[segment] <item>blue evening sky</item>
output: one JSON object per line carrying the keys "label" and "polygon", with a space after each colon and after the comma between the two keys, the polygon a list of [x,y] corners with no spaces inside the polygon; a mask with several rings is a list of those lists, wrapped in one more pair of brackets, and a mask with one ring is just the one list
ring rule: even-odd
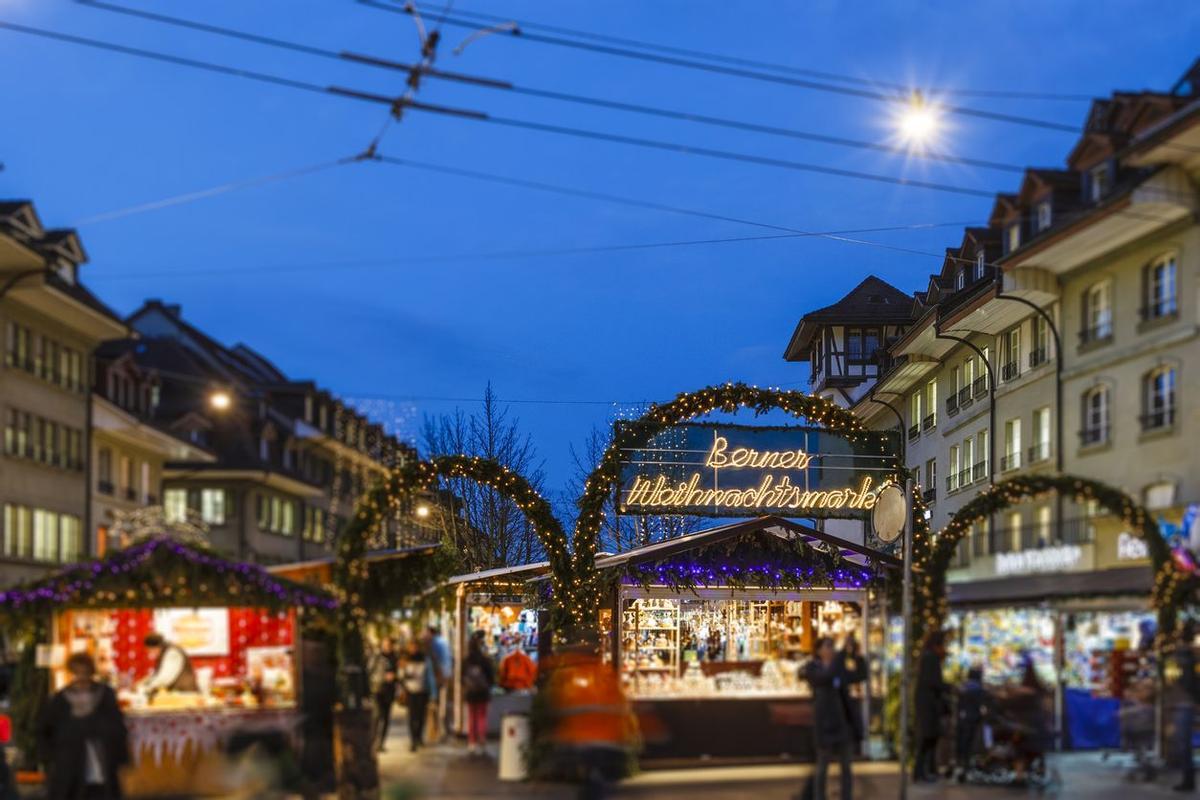
{"label": "blue evening sky", "polygon": [[[358,164],[133,215],[79,225],[94,215],[350,155],[364,148],[385,119],[384,108],[0,31],[0,197],[31,197],[48,227],[78,225],[91,262],[83,272],[87,284],[122,314],[150,296],[181,303],[188,318],[222,341],[249,343],[297,378],[311,377],[411,435],[421,414],[449,411],[455,403],[421,398],[479,397],[488,380],[507,399],[635,402],[727,380],[806,386],[807,370],[780,357],[799,315],[835,300],[871,272],[909,291],[921,287],[939,259],[813,238],[501,259],[480,254],[764,235],[765,229],[542,193],[382,164]],[[507,2],[462,1],[462,8],[892,82],[932,86],[1107,95],[1112,89],[1167,89],[1198,54],[1200,5],[1193,2],[718,2],[714,0]],[[990,200],[584,140],[412,112],[386,133],[382,152],[812,231],[985,220]],[[492,36],[472,43],[460,57],[450,52],[468,33],[448,27],[438,66],[544,88],[878,141],[889,138],[888,107],[877,102],[627,60]],[[509,116],[996,191],[1016,189],[1020,176],[540,100],[441,81],[427,81],[418,99]],[[170,28],[61,0],[0,0],[0,19],[327,84],[396,95],[403,75]],[[336,49],[414,61],[418,45],[412,21],[346,0],[127,0],[130,5]],[[1060,166],[1074,139],[1072,134],[952,116],[941,146],[952,153],[1023,165]],[[569,477],[569,447],[622,406],[538,403],[513,406],[545,456],[552,490]],[[1079,125],[1087,103],[959,97],[962,104]],[[862,238],[935,253],[960,239],[957,228],[866,234]]]}

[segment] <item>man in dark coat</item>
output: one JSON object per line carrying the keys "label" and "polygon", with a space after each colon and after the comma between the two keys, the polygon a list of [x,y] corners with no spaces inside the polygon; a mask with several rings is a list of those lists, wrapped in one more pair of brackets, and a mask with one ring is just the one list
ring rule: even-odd
{"label": "man in dark coat", "polygon": [[983,683],[983,672],[981,666],[972,666],[968,671],[967,677],[959,691],[955,726],[956,746],[956,765],[959,781],[964,782],[974,754],[976,740],[989,707],[991,699]]}
{"label": "man in dark coat", "polygon": [[948,706],[949,688],[944,679],[942,668],[945,655],[944,634],[941,630],[930,632],[926,639],[919,661],[915,694],[915,714],[918,746],[915,758],[913,777],[914,782],[930,782],[938,780],[936,758],[937,744],[942,732],[942,717]]}
{"label": "man in dark coat", "polygon": [[804,790],[803,797],[807,800],[825,800],[828,768],[833,759],[837,758],[840,764],[841,800],[851,800],[852,780],[851,762],[856,739],[856,729],[848,692],[849,684],[863,680],[865,666],[854,650],[836,653],[832,637],[821,637],[817,642],[813,658],[804,666],[803,676],[812,689],[813,725],[816,760],[813,773]]}
{"label": "man in dark coat", "polygon": [[78,653],[68,658],[67,667],[73,677],[72,682],[54,696],[43,713],[38,730],[38,742],[42,760],[47,766],[46,797],[50,800],[118,800],[122,795],[117,771],[129,761],[127,729],[114,692],[110,687],[95,681],[95,664],[88,654]]}

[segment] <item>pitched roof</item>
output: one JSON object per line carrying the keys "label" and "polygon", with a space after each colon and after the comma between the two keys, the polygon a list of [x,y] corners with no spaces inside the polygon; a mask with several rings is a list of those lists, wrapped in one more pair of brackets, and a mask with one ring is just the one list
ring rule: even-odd
{"label": "pitched roof", "polygon": [[793,361],[807,359],[812,340],[817,331],[826,324],[854,324],[858,323],[897,324],[907,322],[912,318],[913,296],[902,291],[874,275],[870,275],[835,303],[808,313],[801,318],[785,351],[784,358]]}

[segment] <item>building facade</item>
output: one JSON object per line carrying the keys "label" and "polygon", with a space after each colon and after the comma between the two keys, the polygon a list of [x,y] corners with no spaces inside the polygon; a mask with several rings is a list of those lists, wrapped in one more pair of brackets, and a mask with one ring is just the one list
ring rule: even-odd
{"label": "building facade", "polygon": [[0,503],[3,509],[3,544],[0,548],[0,586],[31,579],[64,562],[71,562],[90,553],[90,488],[87,480],[90,420],[91,355],[100,342],[127,334],[123,322],[78,281],[86,256],[73,230],[46,230],[30,201],[0,202],[0,333],[3,337],[4,364],[0,376],[0,400],[5,428],[3,458],[0,462]]}
{"label": "building facade", "polygon": [[[804,315],[784,357],[809,363],[813,390],[852,408],[871,428],[903,431],[906,463],[929,506],[931,527],[939,530],[980,490],[1014,476],[1042,472],[1075,474],[1121,488],[1152,511],[1165,535],[1197,541],[1196,511],[1200,508],[1200,455],[1192,445],[1200,425],[1200,230],[1200,63],[1169,92],[1118,93],[1093,103],[1082,135],[1061,169],[1028,169],[1015,193],[998,195],[987,227],[967,229],[925,285],[908,295],[875,279],[869,294],[906,300],[906,312],[865,324],[852,310],[863,301],[865,282],[834,306]],[[1144,619],[1152,577],[1146,551],[1120,521],[1071,498],[1038,497],[977,524],[960,546],[951,576],[951,606],[961,610],[962,647],[977,659],[998,631],[980,631],[983,625],[1013,633],[1009,649],[1040,647],[1061,675],[1087,673],[1086,659],[1068,644],[1095,630],[1099,639],[1124,642]],[[1000,608],[1030,608],[1029,622],[991,612]],[[820,344],[827,341],[856,356],[840,362]]]}

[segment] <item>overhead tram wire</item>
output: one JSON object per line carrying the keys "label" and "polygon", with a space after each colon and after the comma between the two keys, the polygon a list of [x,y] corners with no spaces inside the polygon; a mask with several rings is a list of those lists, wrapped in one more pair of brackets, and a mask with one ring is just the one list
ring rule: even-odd
{"label": "overhead tram wire", "polygon": [[[908,98],[869,89],[851,87],[773,74],[759,71],[637,51],[628,48],[583,42],[519,30],[497,31],[497,35],[504,35],[508,38],[594,52],[601,54],[720,74],[816,91],[838,94],[894,104]],[[941,110],[958,115],[1075,134],[1081,133],[1081,126],[963,106],[946,104],[940,106]],[[373,0],[356,0],[359,4],[386,12],[406,15],[410,12],[406,8],[392,6]],[[442,21],[448,25],[473,30],[478,27],[477,23],[446,15]]]}
{"label": "overhead tram wire", "polygon": [[98,9],[145,19],[160,23],[339,61],[349,61],[366,66],[397,71],[429,78],[453,81],[488,89],[499,90],[547,100],[572,103],[725,128],[904,156],[914,158],[1016,173],[1024,172],[1024,166],[983,159],[914,150],[906,147],[779,126],[688,112],[515,84],[508,81],[447,71],[354,52],[333,50],[177,17],[125,7],[99,0],[76,0],[81,4]]}
{"label": "overhead tram wire", "polygon": [[[708,60],[739,66],[751,67],[872,87],[891,89],[907,93],[912,91],[915,87],[897,83],[740,57],[668,45],[590,31],[557,26],[465,9],[457,7],[455,13],[462,16],[479,20],[481,24],[514,23],[522,30],[536,30],[668,54]],[[941,96],[954,95],[986,98],[1089,102],[1095,98],[1087,94],[938,87],[924,87],[926,94]]]}

